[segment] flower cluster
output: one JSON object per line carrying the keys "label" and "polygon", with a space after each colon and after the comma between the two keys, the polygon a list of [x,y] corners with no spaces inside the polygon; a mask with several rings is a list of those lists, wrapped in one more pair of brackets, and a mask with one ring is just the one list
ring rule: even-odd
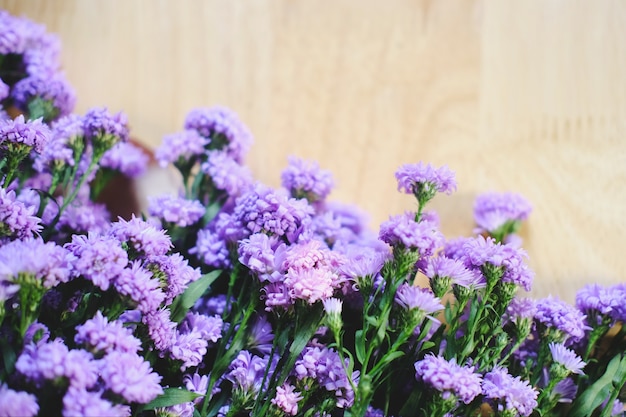
{"label": "flower cluster", "polygon": [[[621,412],[626,374],[626,285],[589,285],[579,290],[574,306],[552,296],[536,300],[523,296],[535,280],[517,234],[530,212],[530,204],[515,193],[486,193],[476,198],[474,234],[449,240],[441,231],[437,214],[425,208],[438,193],[451,194],[458,186],[450,168],[421,163],[402,165],[396,173],[398,190],[415,197],[417,210],[392,216],[374,231],[358,208],[329,201],[334,182],[330,173],[314,162],[290,157],[276,189],[255,180],[243,162],[253,136],[233,111],[220,106],[190,110],[180,132],[166,135],[154,158],[164,168],[174,167],[180,174],[179,193],[151,197],[146,212],[116,219],[98,197],[113,175],[136,176],[145,171],[149,156],[131,142],[127,117],[103,108],[91,108],[83,115],[72,113],[73,94],[58,70],[58,42],[41,27],[0,10],[0,256],[0,416],[74,415],[89,416],[416,416],[613,416]],[[421,287],[419,277],[426,277],[429,283]]]}

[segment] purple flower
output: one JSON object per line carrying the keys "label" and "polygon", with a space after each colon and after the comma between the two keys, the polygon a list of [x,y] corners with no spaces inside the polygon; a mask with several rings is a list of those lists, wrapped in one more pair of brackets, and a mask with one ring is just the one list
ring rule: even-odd
{"label": "purple flower", "polygon": [[[334,392],[337,397],[337,406],[341,408],[351,406],[354,398],[354,393],[352,389],[351,381],[346,374],[340,357],[335,350],[323,347],[315,347],[309,346],[304,349],[300,357],[296,362],[294,366],[294,373],[297,379],[312,378],[328,391]],[[351,376],[353,382],[358,374],[355,374]]]}
{"label": "purple flower", "polygon": [[415,363],[416,377],[417,381],[422,381],[428,386],[442,393],[443,399],[447,399],[452,395],[456,397],[464,403],[468,404],[477,396],[482,392],[481,385],[482,380],[481,376],[473,372],[473,368],[460,366],[454,360],[448,361],[442,357],[428,354],[422,360]]}
{"label": "purple flower", "polygon": [[530,203],[519,194],[515,193],[498,193],[493,192],[481,194],[476,198],[474,206],[474,218],[478,227],[478,233],[485,231],[491,233],[495,231],[507,223],[514,222],[520,222],[526,219],[532,210]]}
{"label": "purple flower", "polygon": [[52,108],[48,111],[52,112],[43,116],[47,120],[52,120],[69,114],[73,111],[76,101],[76,96],[75,91],[62,73],[44,71],[46,72],[37,72],[17,82],[14,86],[11,94],[17,107],[24,111],[28,111],[30,103],[35,99],[40,99],[49,102]]}
{"label": "purple flower", "polygon": [[340,271],[344,276],[353,281],[358,282],[358,278],[370,277],[372,278],[379,274],[385,262],[391,259],[391,254],[387,245],[378,240],[375,240],[381,245],[370,246],[359,244],[343,245],[333,249],[345,255],[345,261],[340,267]]}
{"label": "purple flower", "polygon": [[67,378],[70,386],[81,388],[89,388],[95,385],[98,379],[98,365],[89,352],[82,350],[69,350],[62,339],[56,339],[51,342],[26,345],[15,365],[18,371],[32,381],[37,383],[43,380],[54,380],[58,378]]}
{"label": "purple flower", "polygon": [[408,194],[416,194],[425,193],[430,195],[430,199],[437,192],[441,192],[449,194],[456,190],[456,183],[454,173],[445,166],[437,168],[429,164],[425,165],[421,162],[414,164],[405,164],[398,169],[395,174],[398,184],[398,191],[402,191]]}
{"label": "purple flower", "polygon": [[137,354],[125,352],[114,351],[107,354],[102,360],[101,375],[108,389],[120,395],[130,402],[147,403],[163,393],[163,389],[160,385],[161,377],[160,375],[152,371],[150,364]]}
{"label": "purple flower", "polygon": [[0,81],[0,102],[9,96],[10,88],[6,83],[5,84],[1,78]]}
{"label": "purple flower", "polygon": [[288,415],[296,415],[298,412],[298,402],[304,398],[299,392],[295,391],[295,388],[292,384],[284,383],[283,385],[276,388],[276,393],[275,397],[271,401],[271,403],[278,407],[281,410]]}
{"label": "purple flower", "polygon": [[252,326],[247,340],[246,349],[264,354],[270,354],[272,347],[272,342],[274,338],[274,334],[272,332],[272,326],[265,315],[261,313],[256,319]]}
{"label": "purple flower", "polygon": [[196,156],[201,155],[205,152],[205,147],[211,141],[201,136],[197,131],[188,129],[174,134],[166,135],[163,139],[162,145],[155,150],[155,157],[161,167],[165,167],[170,163],[177,163],[181,159],[186,161]]}
{"label": "purple flower", "polygon": [[239,261],[253,271],[262,274],[270,274],[274,271],[275,265],[274,247],[276,246],[277,238],[274,236],[269,236],[263,233],[254,233],[249,238],[239,241],[238,245]]}
{"label": "purple flower", "polygon": [[99,365],[97,361],[95,361],[91,353],[81,349],[73,349],[68,352],[65,358],[64,365],[64,376],[69,380],[69,385],[78,388],[90,388],[94,386],[98,380],[99,373]]}
{"label": "purple flower", "polygon": [[181,370],[184,371],[188,368],[198,366],[202,361],[207,352],[208,343],[207,341],[200,332],[193,330],[188,333],[183,333],[177,332],[174,340],[170,348],[170,354],[171,358],[182,361]]}
{"label": "purple flower", "polygon": [[242,349],[229,367],[229,372],[224,376],[227,380],[231,381],[236,389],[244,393],[249,393],[254,394],[258,392],[260,388],[268,361],[267,357],[260,357],[252,354],[248,351]]}
{"label": "purple flower", "polygon": [[181,330],[184,333],[197,332],[205,341],[210,341],[214,343],[222,337],[222,329],[224,325],[223,321],[219,315],[209,316],[202,314],[191,312],[189,312],[182,323]]}
{"label": "purple flower", "polygon": [[127,116],[123,113],[112,114],[105,108],[93,108],[88,110],[83,119],[83,128],[87,139],[91,141],[96,155],[100,156],[119,142],[127,142],[129,139],[129,130]]}
{"label": "purple flower", "polygon": [[102,398],[102,393],[89,391],[83,388],[78,388],[70,386],[65,394],[63,398],[63,416],[70,417],[95,416],[126,417],[131,414],[130,406],[125,405],[111,403],[109,400]]}
{"label": "purple flower", "polygon": [[510,410],[517,413],[522,416],[529,416],[538,405],[537,400],[538,392],[526,380],[522,380],[519,376],[515,377],[509,374],[505,368],[499,367],[495,367],[493,370],[485,374],[482,384],[482,393],[495,407],[499,412]]}
{"label": "purple flower", "polygon": [[550,296],[536,301],[536,307],[535,320],[548,328],[556,330],[562,333],[564,340],[572,338],[574,342],[583,338],[588,327],[585,323],[586,316],[574,307],[554,297]]}
{"label": "purple flower", "polygon": [[485,284],[482,279],[482,275],[472,269],[468,269],[461,260],[449,258],[441,255],[429,258],[424,274],[429,278],[430,285],[436,295],[442,297],[449,289],[451,284],[468,288],[477,288],[481,287]]}
{"label": "purple flower", "polygon": [[50,129],[40,119],[25,121],[24,116],[19,114],[16,119],[0,120],[0,149],[6,149],[11,153],[19,149],[31,149],[38,153],[42,153],[51,136]]}
{"label": "purple flower", "polygon": [[496,268],[503,267],[503,272],[501,278],[503,282],[517,285],[524,288],[526,291],[530,291],[534,277],[534,273],[525,265],[524,260],[528,255],[522,249],[511,246],[498,243],[491,237],[485,238],[480,235],[474,238],[463,240],[463,252],[462,259],[466,265],[478,268],[484,267],[488,264]]}
{"label": "purple flower", "polygon": [[27,39],[23,30],[23,26],[25,25],[26,19],[12,16],[6,10],[0,10],[0,26],[2,29],[0,32],[0,54],[6,55],[7,54],[22,54],[26,47]]}
{"label": "purple flower", "polygon": [[587,364],[573,351],[567,348],[561,343],[555,343],[553,342],[549,344],[549,348],[553,358],[554,362],[563,366],[568,372],[578,374],[583,374],[582,370]]}
{"label": "purple flower", "polygon": [[334,291],[341,283],[339,268],[342,262],[340,255],[322,247],[320,241],[312,241],[291,246],[285,254],[285,258],[282,269],[286,271],[284,283],[290,296],[293,300],[300,299],[305,300],[310,304],[331,297]]}
{"label": "purple flower", "polygon": [[188,374],[183,377],[183,384],[185,385],[186,389],[197,394],[200,394],[202,397],[197,398],[194,400],[196,403],[201,402],[207,391],[208,387],[209,379],[209,375],[201,375],[195,372],[192,376]]}
{"label": "purple flower", "polygon": [[37,415],[39,411],[39,407],[36,396],[27,392],[15,391],[11,389],[4,383],[0,383],[0,415],[8,417],[33,417]]}
{"label": "purple flower", "polygon": [[230,253],[226,242],[215,232],[209,229],[203,229],[198,232],[196,240],[196,245],[189,250],[189,253],[196,256],[200,261],[209,266],[216,268],[228,268],[231,266],[230,257]]}
{"label": "purple flower", "polygon": [[426,221],[418,222],[414,220],[414,213],[406,212],[403,215],[391,216],[389,220],[380,225],[379,239],[392,246],[400,246],[405,248],[418,250],[421,258],[431,256],[440,247],[444,244],[445,239],[443,235],[437,228],[435,224]]}
{"label": "purple flower", "polygon": [[[576,307],[584,313],[590,316],[597,314],[610,317],[616,321],[623,321],[626,317],[624,314],[624,305],[626,305],[626,286],[617,285],[610,287],[604,287],[597,284],[588,284],[579,290],[576,295]],[[597,323],[591,323],[592,325]]]}
{"label": "purple flower", "polygon": [[147,326],[149,335],[154,344],[155,348],[161,351],[165,351],[169,349],[176,335],[176,323],[173,323],[170,318],[170,310],[165,308],[149,312],[144,315],[140,321]]}
{"label": "purple flower", "polygon": [[201,277],[200,269],[191,267],[186,259],[178,253],[168,255],[157,256],[149,258],[147,268],[160,280],[166,295],[165,302],[168,306],[173,300],[173,299],[184,292],[189,284],[197,280]]}
{"label": "purple flower", "polygon": [[169,251],[172,246],[170,238],[163,229],[158,229],[151,224],[133,215],[131,219],[127,221],[122,219],[112,224],[109,233],[114,236],[121,242],[127,244],[131,250],[144,257],[159,256],[165,255]]}
{"label": "purple flower", "polygon": [[[68,251],[52,242],[45,242],[40,238],[32,238],[32,239],[13,241],[0,246],[0,281],[3,285],[9,283],[20,274],[29,274],[40,280],[45,288],[50,288],[61,282],[68,282],[71,276],[71,264],[75,259]],[[0,300],[2,291],[0,289]]]}
{"label": "purple flower", "polygon": [[80,235],[74,235],[71,242],[65,245],[77,258],[73,265],[76,273],[91,281],[105,292],[108,289],[111,283],[118,279],[128,263],[128,257],[126,252],[121,248],[120,244],[115,238],[106,236],[100,236],[90,232],[88,236]]}
{"label": "purple flower", "polygon": [[283,282],[270,282],[261,289],[262,293],[261,299],[265,300],[266,311],[273,311],[283,309],[285,309],[294,304],[294,301],[290,295],[286,286]]}
{"label": "purple flower", "polygon": [[87,198],[80,198],[75,200],[65,208],[60,217],[57,228],[69,231],[73,234],[86,234],[90,232],[100,234],[104,233],[110,226],[110,221],[111,215],[105,204],[94,202]]}
{"label": "purple flower", "polygon": [[430,315],[435,312],[442,310],[445,307],[441,304],[441,300],[434,295],[429,289],[417,287],[407,283],[403,283],[398,289],[395,295],[395,302],[403,308],[407,310],[418,310],[426,315]]}
{"label": "purple flower", "polygon": [[147,313],[155,311],[159,308],[165,299],[165,294],[161,289],[161,285],[158,279],[153,279],[152,273],[143,267],[140,261],[133,261],[129,268],[127,268],[120,272],[114,284],[115,288],[120,294],[128,297],[142,313]]}
{"label": "purple flower", "polygon": [[197,108],[190,111],[186,117],[183,128],[195,130],[202,136],[211,139],[210,149],[226,150],[237,162],[241,162],[253,141],[252,136],[248,129],[239,119],[236,113],[225,107],[216,106],[209,108]]}
{"label": "purple flower", "polygon": [[523,298],[515,297],[509,304],[506,312],[504,318],[506,320],[516,322],[514,321],[533,319],[536,313],[536,307],[535,300],[531,298]]}
{"label": "purple flower", "polygon": [[207,162],[203,163],[201,167],[202,172],[210,176],[215,187],[226,192],[229,196],[238,196],[253,183],[253,177],[249,168],[240,164],[227,153],[222,151],[211,151],[207,153]]}
{"label": "purple flower", "polygon": [[248,235],[261,232],[286,238],[289,243],[297,242],[299,236],[310,223],[313,209],[306,201],[290,198],[280,190],[274,190],[262,184],[258,184],[237,199],[233,214],[234,219]]}
{"label": "purple flower", "polygon": [[95,353],[107,353],[114,350],[125,352],[137,353],[141,349],[141,341],[134,336],[131,330],[123,325],[121,321],[113,321],[109,322],[107,318],[103,316],[101,312],[97,311],[94,317],[88,320],[82,325],[76,327],[75,343],[83,344],[91,351]]}
{"label": "purple flower", "polygon": [[119,142],[106,152],[100,161],[100,166],[117,171],[130,178],[136,178],[140,176],[147,170],[149,161],[149,156],[139,147],[130,142]]}
{"label": "purple flower", "polygon": [[334,186],[334,182],[330,171],[322,170],[315,161],[308,161],[292,156],[288,160],[289,162],[288,167],[282,171],[281,178],[282,186],[287,189],[293,198],[305,198],[312,203],[325,200],[328,195]]}
{"label": "purple flower", "polygon": [[188,200],[184,198],[176,197],[169,195],[163,195],[148,198],[149,202],[148,211],[150,215],[160,218],[166,222],[174,224],[180,227],[186,227],[194,224],[200,220],[205,213],[205,208],[200,201],[194,200]]}
{"label": "purple flower", "polygon": [[0,188],[0,238],[5,236],[18,238],[22,239],[36,235],[41,231],[42,226],[40,225],[41,219],[35,216],[35,207],[31,206],[27,206],[22,202],[17,200],[15,191]]}

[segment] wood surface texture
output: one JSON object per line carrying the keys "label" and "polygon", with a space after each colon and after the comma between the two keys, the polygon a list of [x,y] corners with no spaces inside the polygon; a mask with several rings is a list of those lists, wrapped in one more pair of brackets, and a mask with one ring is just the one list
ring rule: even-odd
{"label": "wood surface texture", "polygon": [[[393,173],[401,164],[421,161],[448,166],[457,173],[458,191],[453,196],[438,196],[430,206],[439,212],[444,233],[450,238],[472,233],[472,205],[477,194],[488,191],[518,191],[533,203],[534,211],[521,232],[531,268],[537,273],[532,296],[557,295],[572,303],[576,290],[587,283],[619,283],[626,279],[626,0],[497,0],[469,1],[387,0],[53,0],[0,0],[0,7],[39,22],[61,37],[63,70],[77,91],[79,114],[96,105],[128,114],[133,136],[154,149],[165,135],[180,130],[186,113],[193,108],[221,104],[236,110],[256,137],[247,161],[258,179],[276,187],[289,154],[315,160],[333,172],[337,186],[330,199],[357,204],[370,214],[372,229],[391,215],[416,207],[411,197],[398,193]],[[143,186],[147,195],[167,187],[157,174]]]}

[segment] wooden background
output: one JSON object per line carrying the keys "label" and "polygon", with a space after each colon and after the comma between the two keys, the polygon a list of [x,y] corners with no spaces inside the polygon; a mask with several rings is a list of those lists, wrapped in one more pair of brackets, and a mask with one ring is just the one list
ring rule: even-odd
{"label": "wooden background", "polygon": [[[78,93],[77,113],[95,105],[128,113],[134,137],[154,148],[164,135],[180,130],[186,113],[194,107],[222,104],[236,110],[255,135],[255,143],[247,160],[258,179],[277,186],[289,154],[315,160],[334,173],[338,186],[331,199],[358,204],[370,214],[373,229],[390,215],[415,207],[410,197],[397,193],[393,173],[400,164],[421,161],[447,165],[457,173],[459,188],[455,196],[438,196],[431,206],[440,212],[443,231],[449,238],[472,233],[472,202],[478,193],[492,190],[520,192],[534,204],[534,212],[522,231],[531,266],[537,274],[532,296],[557,295],[571,302],[577,289],[588,282],[613,283],[626,281],[626,1],[620,0],[485,0],[481,1],[415,0],[27,0],[0,0],[0,7],[40,22],[62,38],[64,70]],[[156,193],[170,186],[163,175],[153,174],[141,184],[144,194]]]}

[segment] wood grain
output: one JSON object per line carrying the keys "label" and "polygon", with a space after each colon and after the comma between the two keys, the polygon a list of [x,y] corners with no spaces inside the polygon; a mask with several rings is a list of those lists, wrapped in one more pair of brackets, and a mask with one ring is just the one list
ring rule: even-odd
{"label": "wood grain", "polygon": [[[291,154],[315,160],[334,173],[338,186],[330,198],[357,204],[371,214],[373,229],[390,215],[415,207],[410,198],[397,192],[393,173],[400,164],[420,161],[449,165],[457,174],[459,189],[455,195],[437,197],[432,207],[440,212],[443,230],[449,238],[472,233],[472,202],[478,193],[492,190],[520,192],[534,204],[534,212],[523,230],[524,243],[537,276],[533,296],[553,294],[573,302],[575,291],[587,282],[614,283],[625,281],[626,191],[626,2],[615,0],[582,1],[536,0],[521,1],[309,0],[184,0],[175,2],[164,0],[0,0],[0,7],[42,23],[63,40],[63,66],[78,95],[77,112],[102,105],[128,113],[134,136],[150,147],[157,147],[164,135],[181,129],[185,114],[194,107],[223,104],[236,110],[257,138],[247,161],[259,180],[278,186],[280,172]],[[143,186],[146,193],[155,193],[169,186],[160,173]]]}

